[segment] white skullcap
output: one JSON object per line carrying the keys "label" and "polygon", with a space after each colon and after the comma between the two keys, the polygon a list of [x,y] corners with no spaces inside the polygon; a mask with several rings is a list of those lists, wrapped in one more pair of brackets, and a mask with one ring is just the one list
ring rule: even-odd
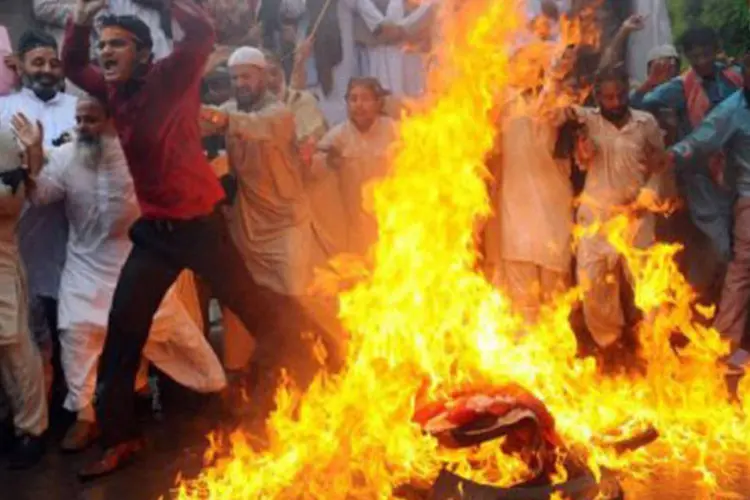
{"label": "white skullcap", "polygon": [[647,62],[648,64],[656,60],[664,58],[679,58],[678,52],[674,46],[669,44],[659,46],[655,47],[648,53]]}
{"label": "white skullcap", "polygon": [[233,52],[228,60],[228,66],[232,67],[240,65],[249,65],[258,67],[262,69],[265,69],[267,65],[266,59],[262,51],[253,47],[244,46],[237,49]]}

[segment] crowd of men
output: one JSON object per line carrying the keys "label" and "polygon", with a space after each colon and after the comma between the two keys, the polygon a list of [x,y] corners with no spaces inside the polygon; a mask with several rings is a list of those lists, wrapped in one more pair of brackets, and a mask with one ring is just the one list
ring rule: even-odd
{"label": "crowd of men", "polygon": [[[340,253],[365,255],[377,238],[377,224],[362,199],[365,185],[387,174],[391,147],[398,139],[397,121],[422,92],[437,21],[438,1],[346,0],[331,2],[77,0],[33,3],[47,30],[25,32],[6,62],[19,76],[18,87],[0,99],[0,379],[14,436],[10,467],[29,468],[43,455],[52,387],[64,387],[64,408],[76,416],[59,447],[65,452],[79,452],[99,440],[103,453],[79,472],[84,480],[108,474],[128,463],[143,447],[135,413],[137,395],[150,392],[149,365],[194,391],[221,394],[230,409],[249,408],[262,420],[272,409],[281,366],[302,386],[320,366],[317,341],[327,345],[329,369],[336,369],[342,347],[334,305],[310,295],[314,269]],[[737,66],[720,60],[717,35],[703,26],[688,30],[677,45],[651,44],[643,82],[623,64],[624,45],[646,27],[643,15],[630,16],[602,50],[582,43],[560,44],[560,25],[575,8],[550,0],[530,3],[530,37],[513,50],[517,62],[534,43],[549,48],[530,79],[519,79],[498,100],[498,142],[487,163],[496,176],[490,186],[496,216],[487,224],[482,248],[488,276],[509,295],[518,313],[533,322],[543,305],[574,284],[582,285],[585,329],[604,368],[624,363],[632,317],[627,304],[628,269],[603,233],[588,232],[573,246],[573,226],[587,227],[629,209],[637,228],[633,244],[646,247],[659,238],[685,244],[681,265],[704,300],[720,304],[714,326],[733,343],[728,365],[739,371],[750,356],[741,348],[750,291],[750,232],[743,231],[743,217],[750,218],[750,59]],[[646,190],[684,201],[685,211],[667,219],[632,207]],[[221,360],[206,338],[212,322],[206,306],[212,297],[222,306],[224,347]],[[680,72],[681,55],[689,67]]]}

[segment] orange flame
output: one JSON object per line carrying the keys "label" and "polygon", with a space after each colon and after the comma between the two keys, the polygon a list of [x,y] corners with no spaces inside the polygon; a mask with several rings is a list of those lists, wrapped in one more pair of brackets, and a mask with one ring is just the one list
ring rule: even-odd
{"label": "orange flame", "polygon": [[[402,122],[391,173],[373,192],[381,239],[374,248],[374,268],[368,273],[357,267],[358,283],[340,296],[340,317],[351,336],[346,366],[340,374],[322,374],[303,395],[287,385],[278,391],[278,409],[268,421],[269,445],[261,450],[240,430],[231,437],[231,453],[202,472],[197,479],[180,483],[178,494],[180,499],[297,498],[391,498],[401,484],[429,484],[444,466],[474,480],[499,485],[513,484],[529,474],[521,460],[503,455],[496,443],[461,452],[442,449],[411,420],[419,398],[446,394],[461,386],[515,382],[534,392],[555,416],[558,430],[570,445],[585,447],[591,466],[625,470],[633,476],[646,475],[667,462],[698,473],[708,489],[716,487],[719,473],[736,455],[746,455],[750,423],[741,409],[750,410],[747,397],[739,405],[731,402],[717,359],[728,351],[715,330],[702,326],[693,306],[696,297],[674,264],[675,246],[658,245],[646,250],[632,248],[632,217],[626,212],[586,230],[603,231],[625,259],[633,277],[636,302],[647,318],[638,328],[646,370],[643,376],[602,377],[593,360],[576,358],[577,342],[567,319],[581,292],[573,289],[543,311],[537,324],[529,325],[512,313],[506,298],[475,269],[474,224],[490,213],[484,161],[494,142],[493,107],[513,72],[506,49],[522,24],[512,2],[490,0],[444,1],[440,62],[430,76],[428,104]],[[630,420],[651,422],[662,435],[658,442],[636,452],[619,456],[593,438]],[[676,352],[668,341],[672,332],[682,332],[692,343]],[[749,394],[750,382],[743,380],[740,394]],[[209,454],[222,446],[214,442]]]}

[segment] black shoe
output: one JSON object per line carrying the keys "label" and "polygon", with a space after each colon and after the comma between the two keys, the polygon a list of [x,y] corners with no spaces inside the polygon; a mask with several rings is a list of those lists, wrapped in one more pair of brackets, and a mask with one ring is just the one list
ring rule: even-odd
{"label": "black shoe", "polygon": [[15,442],[15,431],[12,420],[8,420],[0,422],[0,454],[10,453],[13,449]]}
{"label": "black shoe", "polygon": [[37,464],[41,459],[45,452],[45,441],[43,437],[39,436],[33,436],[29,434],[22,434],[17,440],[9,460],[8,468],[12,470],[22,470],[30,468]]}

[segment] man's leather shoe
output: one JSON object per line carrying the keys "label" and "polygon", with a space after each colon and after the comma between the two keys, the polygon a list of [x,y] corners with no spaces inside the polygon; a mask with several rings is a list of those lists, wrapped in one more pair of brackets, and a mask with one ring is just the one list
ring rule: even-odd
{"label": "man's leather shoe", "polygon": [[4,454],[12,452],[16,440],[15,433],[15,429],[12,420],[2,420],[0,423],[0,454]]}
{"label": "man's leather shoe", "polygon": [[98,478],[112,473],[132,463],[134,457],[143,449],[143,444],[141,440],[130,440],[105,449],[101,457],[90,463],[85,467],[79,471],[78,476],[81,481],[86,481]]}
{"label": "man's leather shoe", "polygon": [[68,453],[74,453],[82,451],[89,447],[99,436],[98,427],[95,422],[90,422],[77,420],[67,431],[60,445],[62,451]]}
{"label": "man's leather shoe", "polygon": [[39,436],[35,436],[28,434],[23,434],[18,437],[14,448],[9,459],[8,468],[12,470],[22,470],[30,468],[37,464],[41,459],[45,452],[45,441],[43,437]]}

